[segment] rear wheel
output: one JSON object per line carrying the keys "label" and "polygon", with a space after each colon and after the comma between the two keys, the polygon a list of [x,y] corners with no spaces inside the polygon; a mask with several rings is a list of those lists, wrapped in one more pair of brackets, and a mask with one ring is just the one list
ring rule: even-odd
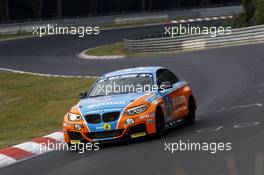
{"label": "rear wheel", "polygon": [[159,108],[157,108],[155,117],[156,121],[155,124],[156,122],[156,135],[155,133],[156,138],[160,138],[164,135],[165,129],[165,125],[163,111]]}
{"label": "rear wheel", "polygon": [[185,117],[184,122],[185,124],[189,125],[194,123],[195,121],[195,110],[194,101],[192,100],[189,101],[188,110],[188,115]]}

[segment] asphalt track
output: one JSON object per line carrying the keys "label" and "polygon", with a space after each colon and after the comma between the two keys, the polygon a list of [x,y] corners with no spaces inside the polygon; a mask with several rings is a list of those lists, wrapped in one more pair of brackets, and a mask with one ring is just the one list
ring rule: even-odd
{"label": "asphalt track", "polygon": [[[197,51],[172,55],[160,56],[129,58],[117,60],[80,60],[75,55],[86,48],[118,41],[127,35],[159,30],[159,26],[153,27],[107,31],[103,32],[99,38],[93,37],[82,39],[74,37],[55,37],[33,38],[0,42],[0,67],[40,73],[48,73],[70,75],[98,75],[113,70],[135,66],[151,66],[156,65],[168,67],[181,78],[187,80],[192,86],[198,102],[197,121],[194,125],[186,127],[179,127],[169,132],[161,140],[150,140],[127,144],[116,145],[104,148],[97,152],[87,152],[80,154],[73,152],[60,152],[56,151],[8,166],[0,169],[0,175],[33,174],[48,175],[81,174],[123,174],[150,174],[213,175],[261,175],[254,172],[261,172],[264,166],[264,107],[259,104],[264,104],[264,66],[263,54],[264,44],[249,45]],[[173,154],[164,150],[166,142],[179,142],[179,140],[194,142],[232,142],[232,151],[220,151],[214,154],[202,151],[178,151]],[[215,132],[196,132],[201,129],[221,126],[221,129]],[[247,127],[234,127],[235,125],[249,122],[260,122],[256,125]]]}

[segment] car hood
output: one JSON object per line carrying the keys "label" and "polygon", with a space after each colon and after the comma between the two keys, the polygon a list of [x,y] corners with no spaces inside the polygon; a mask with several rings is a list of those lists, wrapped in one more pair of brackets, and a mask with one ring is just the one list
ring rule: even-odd
{"label": "car hood", "polygon": [[142,96],[146,94],[147,93],[130,93],[128,94],[121,94],[105,96],[98,97],[94,97],[81,100],[79,104],[79,108],[83,114],[84,114],[90,111],[104,110],[107,109],[117,109],[125,108],[129,104]]}
{"label": "car hood", "polygon": [[[137,99],[145,95],[147,93],[130,93],[128,94],[120,94],[107,96],[95,97],[84,99],[79,102],[79,109],[83,116],[85,116],[89,114],[98,114],[102,115],[103,113],[114,112],[120,112],[120,114],[121,114],[124,108]],[[99,123],[93,124],[85,122],[88,128],[90,132],[99,132],[106,131],[104,127],[105,123],[102,121]],[[106,124],[110,125],[110,130],[114,130],[117,128],[119,119],[114,121],[109,122]],[[106,138],[109,139],[113,139],[111,138]],[[97,140],[99,139],[94,139]],[[102,139],[105,140],[107,139]]]}

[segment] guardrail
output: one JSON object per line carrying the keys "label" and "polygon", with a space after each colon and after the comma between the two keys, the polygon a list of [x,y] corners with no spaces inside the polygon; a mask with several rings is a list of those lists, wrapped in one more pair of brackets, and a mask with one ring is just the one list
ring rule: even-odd
{"label": "guardrail", "polygon": [[211,37],[210,34],[206,35],[185,35],[173,37],[168,36],[166,37],[155,38],[141,39],[124,39],[125,47],[126,51],[130,53],[154,52],[182,51],[191,50],[197,50],[207,48],[211,48],[225,46],[236,45],[244,43],[249,43],[264,42],[264,25],[258,25],[260,26],[255,26],[243,28],[233,29],[230,35],[218,35],[215,37]]}
{"label": "guardrail", "polygon": [[144,13],[124,14],[115,15],[107,16],[92,17],[84,18],[60,19],[49,20],[39,21],[35,21],[19,23],[5,24],[0,24],[0,34],[5,34],[21,32],[32,32],[32,27],[40,26],[49,24],[52,25],[70,26],[93,25],[99,25],[99,26],[111,24],[115,24],[134,23],[151,21],[160,20],[165,20],[163,21],[169,20],[187,18],[194,17],[217,16],[226,15],[230,15],[238,13],[242,11],[243,9],[241,5],[237,5],[235,6],[218,7],[200,8],[196,9],[172,10],[168,11],[148,12]]}

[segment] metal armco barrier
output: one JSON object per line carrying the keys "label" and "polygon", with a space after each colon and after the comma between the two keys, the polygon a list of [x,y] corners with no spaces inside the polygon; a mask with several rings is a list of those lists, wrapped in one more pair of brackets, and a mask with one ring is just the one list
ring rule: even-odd
{"label": "metal armco barrier", "polygon": [[260,26],[255,26],[243,28],[235,29],[232,30],[231,34],[227,34],[219,35],[219,33],[216,37],[212,37],[209,35],[185,35],[173,37],[164,37],[155,38],[139,39],[140,37],[133,38],[124,40],[125,46],[126,51],[130,53],[154,52],[182,51],[197,50],[207,48],[212,48],[226,46],[239,45],[245,43],[253,43],[264,42],[264,25],[258,25]]}

